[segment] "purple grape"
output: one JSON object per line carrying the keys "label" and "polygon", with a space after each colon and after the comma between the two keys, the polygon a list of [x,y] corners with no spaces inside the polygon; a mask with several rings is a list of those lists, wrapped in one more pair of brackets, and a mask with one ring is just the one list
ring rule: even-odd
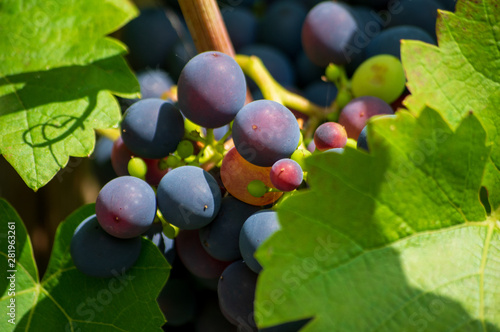
{"label": "purple grape", "polygon": [[300,139],[300,129],[296,119],[292,112],[282,105],[276,102],[269,100],[257,100],[244,106],[237,115],[233,124],[233,138],[235,146],[240,155],[249,162],[255,165],[263,167],[268,167],[273,165],[277,161],[284,158],[289,158],[296,149]]}
{"label": "purple grape", "polygon": [[137,237],[128,239],[121,239],[110,235],[104,231],[97,220],[96,214],[85,219],[76,229],[71,240],[70,252],[73,262],[79,271],[89,276],[106,278],[121,274],[133,266],[140,254],[141,250],[141,238]]}
{"label": "purple grape", "polygon": [[338,123],[345,127],[348,137],[357,140],[360,133],[366,124],[369,118],[375,115],[386,114],[393,114],[394,112],[390,105],[381,99],[373,96],[363,96],[351,100],[342,110],[339,117]]}
{"label": "purple grape", "polygon": [[212,128],[224,126],[233,120],[236,114],[244,105],[246,98],[246,82],[243,72],[234,59],[224,53],[213,51],[201,53],[192,58],[183,69],[178,81],[178,103],[182,112],[188,119],[197,124],[205,127]]}
{"label": "purple grape", "polygon": [[184,134],[184,120],[179,110],[171,103],[161,99],[153,98],[140,100],[128,108],[124,115],[121,126],[123,143],[137,156],[152,159],[156,159],[166,157],[170,153],[175,151]]}
{"label": "purple grape", "polygon": [[331,1],[324,1],[312,8],[307,15],[302,28],[302,44],[305,52],[312,62],[319,66],[325,67],[331,62],[340,65],[344,65],[350,62],[356,54],[360,53],[360,47],[356,47],[354,44],[359,28],[357,20],[347,5]]}
{"label": "purple grape", "polygon": [[290,191],[294,190],[298,188],[302,182],[303,178],[303,172],[301,166],[295,161],[291,159],[282,159],[273,164],[271,169],[270,176],[271,181],[275,187],[279,190],[284,191]]}
{"label": "purple grape", "polygon": [[347,135],[346,131],[343,126],[338,123],[334,122],[327,122],[320,125],[315,131],[314,136],[314,140],[315,146],[319,151],[323,151],[328,150],[334,148],[342,148],[346,145],[347,141]]}
{"label": "purple grape", "polygon": [[107,183],[101,190],[98,195],[95,206],[97,218],[103,229],[111,235],[120,238],[132,238],[140,235],[150,228],[156,215],[156,197],[152,188],[144,181],[135,177],[129,176],[123,176],[114,179]]}
{"label": "purple grape", "polygon": [[258,247],[274,233],[280,229],[280,226],[278,221],[277,212],[272,210],[263,210],[255,213],[246,220],[241,230],[239,240],[240,251],[244,261],[252,271],[259,273],[263,268],[254,256],[254,254]]}

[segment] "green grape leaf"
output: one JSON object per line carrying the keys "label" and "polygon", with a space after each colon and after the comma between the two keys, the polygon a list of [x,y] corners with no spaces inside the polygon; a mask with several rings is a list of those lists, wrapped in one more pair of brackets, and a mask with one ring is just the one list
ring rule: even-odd
{"label": "green grape leaf", "polygon": [[87,1],[52,0],[5,0],[0,3],[0,109],[0,152],[16,170],[30,188],[36,190],[51,180],[58,170],[66,165],[70,156],[85,157],[93,151],[95,140],[94,128],[99,129],[116,127],[120,120],[120,108],[112,94],[130,98],[138,96],[139,85],[122,56],[127,51],[124,45],[106,35],[117,29],[138,14],[137,10],[128,0]]}
{"label": "green grape leaf", "polygon": [[500,13],[498,0],[479,0],[477,1],[458,1],[455,13],[441,11],[438,16],[437,25],[438,47],[415,41],[403,41],[401,51],[403,64],[406,71],[411,96],[405,100],[406,106],[411,110],[418,113],[424,104],[439,111],[447,121],[456,126],[467,112],[472,110],[485,127],[489,140],[496,143],[492,148],[491,157],[492,162],[487,168],[483,184],[489,191],[492,208],[500,208],[500,192],[491,193],[491,189],[500,186],[500,131],[500,118],[498,111],[500,107]]}
{"label": "green grape leaf", "polygon": [[426,107],[418,117],[406,111],[399,111],[395,117],[379,117],[368,122],[369,154],[346,146],[344,153],[321,153],[309,158],[309,190],[294,195],[282,203],[277,210],[282,228],[260,247],[256,254],[263,268],[258,280],[255,308],[255,318],[261,328],[286,322],[312,318],[301,331],[344,331],[348,332],[379,331],[500,331],[500,226],[498,210],[488,216],[479,198],[482,178],[491,150],[483,126],[473,114],[468,114],[454,131],[435,110]]}
{"label": "green grape leaf", "polygon": [[[0,305],[5,313],[12,312],[8,306],[14,303],[15,307],[12,311],[15,315],[4,315],[0,321],[0,331],[162,331],[161,326],[166,322],[156,300],[169,275],[170,267],[160,251],[150,240],[142,239],[141,255],[133,267],[127,271],[118,271],[113,278],[96,278],[87,276],[77,270],[72,261],[69,251],[72,234],[81,221],[95,213],[94,205],[87,205],[74,212],[60,225],[56,233],[54,245],[47,270],[40,282],[31,244],[23,222],[11,206],[5,200],[0,200],[0,233],[2,237],[0,243],[0,267],[3,275],[15,277],[15,287],[11,286],[10,279],[2,277],[0,281]],[[9,260],[9,241],[15,246],[15,254],[10,252],[15,261]],[[8,231],[15,232],[15,242],[9,236],[14,235]]]}

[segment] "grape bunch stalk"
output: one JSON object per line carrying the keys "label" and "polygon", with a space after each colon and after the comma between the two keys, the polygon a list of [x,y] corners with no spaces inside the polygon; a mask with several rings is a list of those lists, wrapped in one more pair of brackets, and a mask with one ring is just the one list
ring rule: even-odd
{"label": "grape bunch stalk", "polygon": [[[104,278],[132,267],[140,253],[140,237],[147,237],[157,245],[171,264],[180,264],[197,280],[215,280],[220,311],[227,321],[241,329],[257,330],[253,310],[256,283],[262,268],[254,255],[259,246],[276,232],[286,220],[279,220],[276,211],[284,200],[307,188],[307,159],[313,154],[342,153],[346,147],[358,148],[369,154],[370,144],[366,126],[374,117],[394,116],[397,102],[407,95],[405,74],[399,56],[399,47],[388,46],[394,38],[415,38],[415,30],[429,40],[434,38],[418,27],[386,27],[363,51],[352,53],[357,35],[373,22],[367,14],[368,8],[348,3],[325,1],[316,3],[303,13],[287,1],[270,4],[262,22],[271,26],[275,20],[265,17],[275,12],[289,15],[300,22],[297,29],[299,43],[283,43],[284,52],[293,53],[302,48],[311,66],[319,69],[322,81],[332,94],[315,103],[284,83],[265,62],[263,47],[236,54],[215,1],[188,1],[179,2],[198,52],[181,69],[176,84],[152,77],[141,82],[143,98],[123,103],[125,109],[118,137],[114,141],[110,159],[117,177],[104,185],[97,198],[95,215],[83,221],[74,234],[70,253],[78,270],[90,276]],[[186,321],[171,315],[169,301],[161,296],[158,301],[170,323],[181,325]],[[269,331],[298,331],[307,320],[281,326]],[[173,295],[172,283],[168,281],[166,286]],[[252,100],[249,91],[253,88],[253,96],[262,95]]]}

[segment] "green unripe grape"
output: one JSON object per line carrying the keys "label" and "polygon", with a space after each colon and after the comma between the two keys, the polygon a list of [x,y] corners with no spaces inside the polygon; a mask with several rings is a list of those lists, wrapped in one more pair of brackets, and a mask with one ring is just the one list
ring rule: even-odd
{"label": "green unripe grape", "polygon": [[255,197],[261,197],[265,194],[266,194],[269,188],[260,180],[253,180],[248,184],[247,189],[250,194]]}
{"label": "green unripe grape", "polygon": [[399,59],[391,55],[384,54],[372,57],[363,62],[356,70],[352,78],[351,84],[354,97],[369,96],[374,96],[383,100],[389,104],[395,101],[403,92],[405,88],[406,79],[403,67]]}
{"label": "green unripe grape", "polygon": [[184,159],[190,156],[194,153],[194,147],[192,143],[188,140],[183,140],[178,144],[177,148],[176,153],[181,159]]}
{"label": "green unripe grape", "polygon": [[305,162],[305,161],[308,157],[312,155],[313,154],[309,151],[305,149],[298,149],[291,155],[290,159],[291,159],[297,162],[301,167],[304,171],[307,168]]}
{"label": "green unripe grape", "polygon": [[143,159],[142,158],[134,157],[129,160],[127,167],[130,175],[144,180],[147,172],[147,165]]}
{"label": "green unripe grape", "polygon": [[177,236],[179,232],[179,228],[169,223],[163,223],[163,232],[169,239],[173,239]]}
{"label": "green unripe grape", "polygon": [[181,160],[178,156],[174,155],[169,155],[167,158],[167,163],[168,167],[173,168],[178,167],[176,166],[180,165]]}
{"label": "green unripe grape", "polygon": [[303,142],[303,134],[304,133],[300,132],[299,142],[297,146],[298,149],[302,144]]}
{"label": "green unripe grape", "polygon": [[328,80],[328,81],[335,82],[338,80],[341,74],[340,70],[338,66],[332,63],[330,63],[327,67],[325,73],[325,75]]}

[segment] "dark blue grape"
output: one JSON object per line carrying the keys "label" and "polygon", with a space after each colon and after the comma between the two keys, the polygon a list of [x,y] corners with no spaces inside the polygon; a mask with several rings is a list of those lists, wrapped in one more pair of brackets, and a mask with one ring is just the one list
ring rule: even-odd
{"label": "dark blue grape", "polygon": [[[275,80],[283,86],[288,87],[295,85],[295,72],[292,64],[286,55],[278,49],[269,45],[253,44],[241,49],[239,53],[246,55],[254,55],[261,59],[266,68]],[[249,77],[248,82],[248,86],[252,91],[257,89],[257,85]]]}
{"label": "dark blue grape", "polygon": [[76,228],[71,241],[70,252],[73,262],[79,271],[89,276],[96,277],[110,277],[121,274],[133,266],[140,254],[141,250],[141,238],[137,237],[128,239],[120,239],[110,235],[102,229],[97,220],[96,215],[92,215],[86,219]]}
{"label": "dark blue grape", "polygon": [[226,196],[222,200],[219,212],[214,220],[208,225],[200,229],[199,233],[201,242],[205,250],[213,257],[219,260],[226,261],[233,261],[241,258],[239,247],[239,236],[242,225],[249,216],[258,211],[260,207],[249,205],[231,196]]}
{"label": "dark blue grape", "polygon": [[402,25],[387,29],[383,31],[371,41],[366,50],[366,54],[367,58],[377,55],[384,54],[389,54],[399,58],[401,58],[400,48],[401,49],[401,39],[418,40],[431,44],[435,44],[434,39],[425,31],[419,27],[407,25]]}
{"label": "dark blue grape", "polygon": [[183,166],[174,169],[167,173],[161,180],[157,190],[158,206],[166,220],[181,229],[197,229],[207,225],[215,218],[219,210],[221,202],[221,193],[217,182],[214,177],[204,170],[198,167],[192,166]]}
{"label": "dark blue grape", "polygon": [[368,152],[369,152],[369,149],[367,139],[367,126],[365,126],[360,133],[357,140],[357,147],[358,149],[362,149]]}
{"label": "dark blue grape", "polygon": [[233,120],[237,112],[243,107],[246,97],[246,84],[245,77],[242,70],[233,58],[223,53],[214,51],[200,53],[188,62],[182,71],[178,83],[178,103],[182,112],[188,119],[197,124],[205,127],[212,128],[224,126]]}
{"label": "dark blue grape", "polygon": [[279,49],[289,56],[294,57],[301,49],[301,42],[300,35],[303,23],[307,14],[307,8],[301,3],[297,1],[281,0],[270,5],[259,22],[259,40],[263,43],[271,45]]}
{"label": "dark blue grape", "polygon": [[356,45],[355,41],[360,30],[356,18],[346,5],[331,1],[326,1],[320,3],[311,9],[308,13],[302,29],[302,44],[305,52],[312,62],[319,66],[325,67],[331,62],[340,65],[344,65],[348,63],[353,59],[354,55],[359,54],[363,45]]}
{"label": "dark blue grape", "polygon": [[177,83],[182,70],[185,66],[197,53],[196,48],[192,40],[189,36],[175,43],[169,52],[167,56],[167,61],[166,68],[168,72]]}
{"label": "dark blue grape", "polygon": [[253,315],[253,311],[256,285],[258,274],[249,269],[244,262],[240,260],[233,263],[224,270],[219,280],[217,292],[219,300],[219,305],[222,313],[231,323],[242,329],[244,328],[252,330],[255,329],[255,323]]}
{"label": "dark blue grape", "polygon": [[457,0],[438,0],[441,9],[442,9],[450,11],[455,11],[455,8]]}
{"label": "dark blue grape", "polygon": [[278,221],[277,212],[272,210],[263,210],[255,213],[246,220],[241,230],[239,240],[240,251],[244,261],[252,271],[259,273],[263,268],[254,256],[254,254],[258,247],[274,233],[280,229],[280,226]]}
{"label": "dark blue grape", "polygon": [[257,100],[244,106],[237,115],[233,124],[233,138],[235,146],[240,155],[249,162],[258,166],[268,167],[273,165],[278,160],[290,157],[297,147],[300,139],[300,129],[293,113],[284,106],[276,102],[268,100]]}
{"label": "dark blue grape", "polygon": [[141,100],[132,105],[125,113],[121,124],[122,138],[126,147],[139,157],[154,159],[166,157],[170,153],[175,151],[184,134],[184,121],[181,113],[173,104],[161,99],[153,98]]}
{"label": "dark blue grape", "polygon": [[296,70],[298,78],[298,85],[301,87],[306,86],[311,83],[320,79],[325,72],[324,68],[316,65],[310,60],[304,52],[301,52],[297,57],[295,63]]}
{"label": "dark blue grape", "polygon": [[175,256],[174,240],[167,237],[163,232],[163,227],[161,223],[153,223],[152,225],[143,235],[154,243],[159,249],[170,264],[174,264],[173,263]]}
{"label": "dark blue grape", "polygon": [[[179,38],[177,33],[170,19],[166,14],[165,8],[146,8],[141,11],[139,16],[128,23],[123,30],[122,40],[128,46],[129,52],[128,58],[132,66],[137,70],[148,68],[155,68],[163,66],[167,55],[170,49]],[[176,16],[175,12],[169,11],[170,15]]]}
{"label": "dark blue grape", "polygon": [[171,326],[180,326],[194,319],[197,307],[196,299],[196,295],[192,286],[187,280],[170,278],[160,293],[157,299],[158,304],[167,321],[166,325]]}
{"label": "dark blue grape", "polygon": [[426,31],[436,41],[436,28],[437,10],[441,7],[439,3],[433,0],[421,0],[417,1],[409,0],[399,0],[398,10],[392,13],[389,23],[389,27],[404,25],[411,25],[419,27]]}
{"label": "dark blue grape", "polygon": [[317,105],[325,107],[329,107],[336,98],[338,92],[337,88],[335,84],[330,82],[317,81],[310,84],[304,89],[304,96],[309,100]]}
{"label": "dark blue grape", "polygon": [[237,53],[242,48],[255,42],[257,34],[257,20],[254,14],[248,8],[235,8],[232,10],[222,11],[222,16],[224,21],[230,38]]}
{"label": "dark blue grape", "polygon": [[161,98],[163,94],[171,88],[174,84],[168,73],[163,70],[159,69],[149,69],[138,72],[136,75],[140,85],[142,99],[155,98]]}
{"label": "dark blue grape", "polygon": [[153,189],[144,181],[138,178],[130,176],[123,176],[114,179],[106,184],[100,191],[96,200],[96,214],[102,228],[111,235],[121,238],[130,238],[138,236],[147,230],[152,224],[156,215],[156,198]]}
{"label": "dark blue grape", "polygon": [[[223,315],[219,307],[218,300],[217,296],[204,297],[204,302],[205,302],[196,318],[195,325],[195,332],[238,332],[237,327],[230,323]],[[218,288],[216,286],[215,290]]]}

